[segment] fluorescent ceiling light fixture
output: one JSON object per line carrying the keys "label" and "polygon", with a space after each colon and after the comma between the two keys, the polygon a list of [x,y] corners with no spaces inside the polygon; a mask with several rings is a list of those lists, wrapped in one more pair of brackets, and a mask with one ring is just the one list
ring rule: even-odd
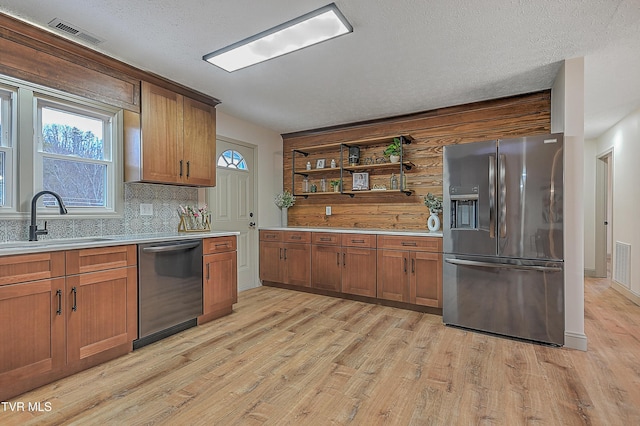
{"label": "fluorescent ceiling light fixture", "polygon": [[352,32],[353,28],[339,10],[335,4],[333,3],[231,45],[213,52],[204,56],[203,59],[229,72],[235,71],[321,42]]}

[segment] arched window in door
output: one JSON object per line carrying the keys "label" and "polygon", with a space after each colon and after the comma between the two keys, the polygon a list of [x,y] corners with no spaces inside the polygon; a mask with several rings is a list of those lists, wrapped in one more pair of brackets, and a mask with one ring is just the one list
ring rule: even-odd
{"label": "arched window in door", "polygon": [[226,150],[219,157],[217,162],[217,166],[231,169],[244,170],[248,170],[247,164],[245,160],[242,155],[238,152],[233,150]]}

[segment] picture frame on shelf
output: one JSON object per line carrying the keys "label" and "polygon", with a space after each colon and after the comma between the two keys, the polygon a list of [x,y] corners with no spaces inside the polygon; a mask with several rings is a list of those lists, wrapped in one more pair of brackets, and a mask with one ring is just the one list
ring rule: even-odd
{"label": "picture frame on shelf", "polygon": [[361,173],[353,173],[353,179],[352,190],[357,191],[364,191],[369,190],[369,172],[363,172]]}
{"label": "picture frame on shelf", "polygon": [[316,163],[316,169],[324,169],[325,167],[325,159],[318,159]]}

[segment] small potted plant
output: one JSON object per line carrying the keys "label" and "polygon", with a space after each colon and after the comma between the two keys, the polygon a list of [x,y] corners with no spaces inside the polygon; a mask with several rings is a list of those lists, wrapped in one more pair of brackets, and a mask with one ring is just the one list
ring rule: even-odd
{"label": "small potted plant", "polygon": [[331,179],[330,184],[332,187],[334,192],[340,192],[341,184],[341,179],[335,179],[337,180],[332,180]]}
{"label": "small potted plant", "polygon": [[430,216],[427,222],[428,229],[432,232],[437,232],[440,228],[440,220],[438,215],[442,212],[442,198],[435,195],[431,193],[428,193],[424,200],[425,205],[429,208],[430,212]]}
{"label": "small potted plant", "polygon": [[295,196],[290,192],[286,190],[279,194],[275,197],[274,202],[281,210],[281,214],[282,226],[288,226],[288,208],[292,207],[295,203]]}
{"label": "small potted plant", "polygon": [[389,157],[390,161],[393,163],[399,162],[400,158],[400,154],[402,149],[401,142],[400,138],[395,137],[393,141],[384,151],[384,155]]}

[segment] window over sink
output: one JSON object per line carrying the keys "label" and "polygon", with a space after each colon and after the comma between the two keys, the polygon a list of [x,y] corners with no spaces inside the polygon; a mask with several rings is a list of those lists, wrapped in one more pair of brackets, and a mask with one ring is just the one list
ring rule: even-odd
{"label": "window over sink", "polygon": [[[111,155],[111,116],[100,112],[67,104],[41,99],[37,100],[38,128],[36,162],[36,186],[41,185],[42,189],[53,191],[61,195],[68,208],[109,208],[108,194],[113,166]],[[52,196],[48,195],[43,198],[43,206],[54,207],[58,204]]]}
{"label": "window over sink", "polygon": [[[105,217],[122,215],[122,197],[122,111],[114,107],[54,89],[0,75],[0,215],[8,216],[23,213],[35,193],[44,190],[54,191],[62,196],[70,215],[78,217]],[[39,199],[38,214],[48,214],[57,215],[57,201],[51,196],[46,195]],[[22,129],[12,134],[11,129]],[[35,129],[33,133],[24,129]]]}

